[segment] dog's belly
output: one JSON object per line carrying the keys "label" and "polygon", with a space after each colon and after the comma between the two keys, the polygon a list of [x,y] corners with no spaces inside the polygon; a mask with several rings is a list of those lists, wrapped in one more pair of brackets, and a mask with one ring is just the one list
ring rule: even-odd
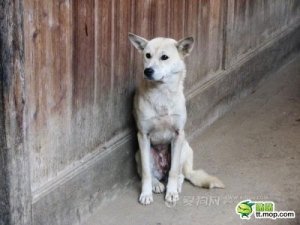
{"label": "dog's belly", "polygon": [[151,131],[149,132],[149,136],[151,144],[152,166],[152,172],[154,176],[159,180],[166,179],[170,168],[171,162],[171,141],[175,138],[177,129],[174,123],[174,118],[168,115],[166,116],[157,117],[151,120]]}
{"label": "dog's belly", "polygon": [[156,145],[151,145],[151,149],[152,161],[151,159],[152,167],[152,172],[153,176],[159,180],[162,180],[167,178],[171,163],[171,153],[170,144],[160,144]]}
{"label": "dog's belly", "polygon": [[151,144],[155,145],[162,144],[169,144],[175,136],[175,131],[165,130],[161,130],[152,132],[149,134],[150,138]]}

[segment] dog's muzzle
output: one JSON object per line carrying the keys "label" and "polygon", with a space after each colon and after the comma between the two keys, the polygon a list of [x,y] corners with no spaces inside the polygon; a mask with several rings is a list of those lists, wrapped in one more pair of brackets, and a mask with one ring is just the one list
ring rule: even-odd
{"label": "dog's muzzle", "polygon": [[150,66],[148,69],[147,67],[144,71],[144,73],[147,79],[152,80],[153,80],[153,77],[154,71]]}

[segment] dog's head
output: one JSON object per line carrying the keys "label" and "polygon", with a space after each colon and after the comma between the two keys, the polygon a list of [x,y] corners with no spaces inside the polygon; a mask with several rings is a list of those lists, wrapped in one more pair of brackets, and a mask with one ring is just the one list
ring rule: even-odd
{"label": "dog's head", "polygon": [[167,38],[155,38],[149,41],[143,38],[129,32],[129,39],[135,48],[137,48],[139,52],[143,54],[144,60],[144,78],[153,81],[157,81],[164,82],[173,77],[185,71],[185,64],[183,58],[189,54],[193,48],[194,40],[192,37],[185,38],[179,41],[173,39]]}

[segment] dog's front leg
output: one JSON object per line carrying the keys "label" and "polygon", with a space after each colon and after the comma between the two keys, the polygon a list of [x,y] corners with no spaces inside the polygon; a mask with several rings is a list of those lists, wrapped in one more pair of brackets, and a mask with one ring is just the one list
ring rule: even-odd
{"label": "dog's front leg", "polygon": [[153,202],[152,189],[152,182],[150,162],[150,140],[147,134],[139,132],[138,133],[138,139],[140,150],[141,155],[142,177],[142,190],[141,194],[139,198],[139,202],[144,205],[147,205]]}
{"label": "dog's front leg", "polygon": [[177,187],[178,177],[180,173],[180,161],[181,153],[183,145],[185,139],[185,135],[183,130],[178,130],[176,137],[174,139],[171,144],[171,167],[169,173],[167,188],[167,192],[165,198],[167,202],[173,203],[179,200],[178,192]]}

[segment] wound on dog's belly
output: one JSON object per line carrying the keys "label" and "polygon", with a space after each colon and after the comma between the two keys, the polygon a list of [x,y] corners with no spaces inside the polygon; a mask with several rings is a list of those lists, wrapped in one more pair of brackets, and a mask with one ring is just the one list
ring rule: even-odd
{"label": "wound on dog's belly", "polygon": [[155,169],[159,180],[164,179],[167,177],[169,169],[170,169],[171,161],[171,148],[170,144],[159,144],[157,145],[151,145],[151,152],[153,157]]}

